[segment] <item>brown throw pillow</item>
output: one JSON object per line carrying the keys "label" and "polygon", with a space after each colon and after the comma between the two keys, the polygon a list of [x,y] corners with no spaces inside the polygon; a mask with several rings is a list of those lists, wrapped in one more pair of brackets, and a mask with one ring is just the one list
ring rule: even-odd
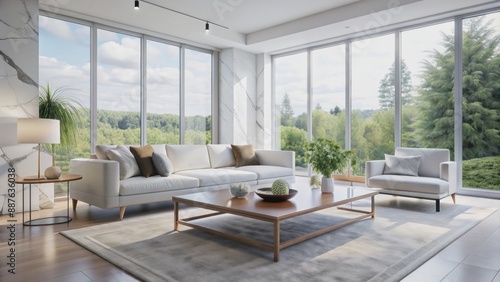
{"label": "brown throw pillow", "polygon": [[255,153],[252,145],[231,145],[234,157],[235,157],[235,163],[236,167],[252,165],[259,165],[259,161],[258,158]]}
{"label": "brown throw pillow", "polygon": [[152,156],[154,152],[154,148],[150,145],[146,145],[148,146],[140,147],[130,147],[130,150],[134,157],[140,169],[142,176],[147,177],[155,175],[157,175],[157,173],[152,160]]}

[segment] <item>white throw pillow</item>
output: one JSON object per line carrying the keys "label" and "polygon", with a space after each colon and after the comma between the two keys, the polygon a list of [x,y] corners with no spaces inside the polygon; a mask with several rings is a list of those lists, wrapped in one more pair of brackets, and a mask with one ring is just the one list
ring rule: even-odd
{"label": "white throw pillow", "polygon": [[112,149],[116,149],[118,147],[114,145],[97,145],[95,148],[95,153],[98,159],[110,160],[109,159],[108,155],[107,157],[107,152]]}
{"label": "white throw pillow", "polygon": [[206,145],[175,145],[168,144],[166,147],[167,155],[172,163],[175,170],[174,172],[185,170],[198,169],[211,168],[210,163],[207,147]]}
{"label": "white throw pillow", "polygon": [[118,161],[119,165],[120,175],[120,180],[132,177],[141,175],[140,169],[133,155],[127,147],[123,146],[119,146],[115,149],[107,150],[107,155],[110,160]]}
{"label": "white throw pillow", "polygon": [[418,169],[420,164],[421,156],[404,156],[404,157],[385,154],[385,164],[383,174],[394,174],[401,175],[418,176]]}
{"label": "white throw pillow", "polygon": [[210,159],[211,166],[212,168],[229,167],[235,166],[235,159],[230,144],[208,144],[207,147]]}
{"label": "white throw pillow", "polygon": [[166,177],[168,177],[174,170],[173,166],[170,160],[166,154],[162,154],[154,152],[152,156],[152,160],[156,170],[159,175]]}

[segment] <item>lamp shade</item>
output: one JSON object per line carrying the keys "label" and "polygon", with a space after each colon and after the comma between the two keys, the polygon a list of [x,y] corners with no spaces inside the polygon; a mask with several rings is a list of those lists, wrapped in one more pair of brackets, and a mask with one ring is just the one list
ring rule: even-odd
{"label": "lamp shade", "polygon": [[50,144],[60,144],[60,121],[53,119],[26,118],[19,118],[17,121],[17,139],[18,143],[27,143]]}

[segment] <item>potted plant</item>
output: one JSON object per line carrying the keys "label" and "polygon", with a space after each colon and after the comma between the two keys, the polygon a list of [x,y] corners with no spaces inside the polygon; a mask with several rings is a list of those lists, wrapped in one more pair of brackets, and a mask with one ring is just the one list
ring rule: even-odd
{"label": "potted plant", "polygon": [[[59,88],[52,90],[48,82],[46,86],[40,86],[39,93],[39,118],[56,119],[60,121],[60,139],[61,137],[60,147],[67,148],[72,145],[76,144],[76,139],[77,123],[80,117],[80,113],[79,110],[82,106],[77,99],[70,95],[69,88]],[[58,178],[61,173],[61,169],[55,165],[55,153],[56,145],[52,143],[48,149],[53,158],[52,166],[46,169],[45,174],[46,178]]]}
{"label": "potted plant", "polygon": [[323,175],[321,186],[322,192],[327,193],[333,193],[333,180],[331,177],[332,173],[336,171],[342,171],[351,163],[352,165],[355,161],[355,154],[353,150],[346,150],[341,147],[334,141],[320,138],[305,144],[305,160],[312,165],[313,169]]}

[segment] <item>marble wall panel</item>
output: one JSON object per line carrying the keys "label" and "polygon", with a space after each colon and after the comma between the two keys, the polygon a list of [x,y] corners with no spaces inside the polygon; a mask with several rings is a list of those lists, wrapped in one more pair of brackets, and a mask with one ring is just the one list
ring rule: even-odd
{"label": "marble wall panel", "polygon": [[[16,174],[21,176],[37,174],[37,156],[35,144],[29,145],[16,145],[16,118],[33,117],[38,117],[38,11],[39,7],[38,0],[1,0],[0,5],[0,119],[0,170],[0,212],[7,213],[6,196],[8,185],[8,168],[16,168]],[[32,198],[31,205],[35,211],[41,206],[47,207],[53,205],[53,185],[32,186]],[[17,185],[16,207],[19,212],[22,207],[21,186]],[[51,162],[50,155],[42,153],[42,167],[49,166]]]}
{"label": "marble wall panel", "polygon": [[272,84],[271,79],[272,79],[271,56],[268,54],[257,54],[256,73],[256,81],[257,85],[256,92],[257,109],[256,114],[256,147],[264,149],[274,149],[272,142],[272,133],[273,129],[272,125],[273,121],[271,107],[272,109]]}
{"label": "marble wall panel", "polygon": [[220,143],[249,144],[256,146],[256,119],[258,107],[257,103],[256,60],[256,55],[234,48],[221,50],[219,57],[220,82],[219,85],[220,92],[219,97]]}
{"label": "marble wall panel", "polygon": [[220,52],[219,57],[219,143],[224,144],[229,144],[233,143],[233,127],[234,121],[233,117],[234,109],[234,98],[233,89],[234,85],[233,72],[234,64],[233,53],[233,49],[225,49]]}

